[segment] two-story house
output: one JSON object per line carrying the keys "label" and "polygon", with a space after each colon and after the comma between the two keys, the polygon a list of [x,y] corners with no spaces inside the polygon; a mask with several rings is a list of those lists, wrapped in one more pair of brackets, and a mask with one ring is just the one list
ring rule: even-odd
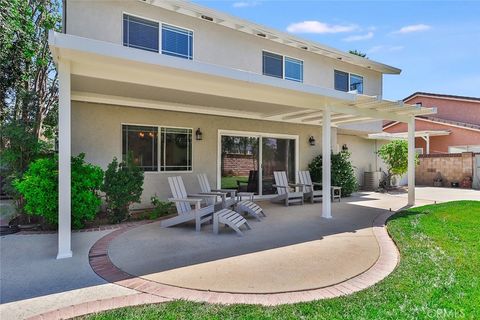
{"label": "two-story house", "polygon": [[[400,74],[399,69],[263,26],[185,1],[67,1],[64,6],[64,33],[50,33],[50,47],[58,68],[60,85],[59,92],[59,258],[70,256],[70,156],[85,152],[87,161],[105,167],[115,157],[120,159],[130,153],[145,172],[143,204],[147,206],[151,196],[155,194],[162,198],[170,197],[167,176],[182,175],[190,192],[198,191],[196,173],[206,173],[212,184],[222,185],[222,151],[227,140],[232,144],[248,141],[250,153],[255,154],[257,186],[255,192],[260,196],[273,192],[271,187],[273,170],[286,170],[292,182],[296,180],[296,171],[307,168],[308,163],[324,149],[323,164],[324,198],[321,215],[330,218],[330,151],[336,152],[341,148],[349,148],[361,184],[362,171],[376,169],[375,141],[362,138],[367,132],[381,132],[382,120],[408,122],[410,134],[414,129],[413,116],[433,113],[432,109],[381,99],[383,74]],[[414,201],[414,179],[411,177],[410,204]],[[414,166],[412,148],[410,165]]]}

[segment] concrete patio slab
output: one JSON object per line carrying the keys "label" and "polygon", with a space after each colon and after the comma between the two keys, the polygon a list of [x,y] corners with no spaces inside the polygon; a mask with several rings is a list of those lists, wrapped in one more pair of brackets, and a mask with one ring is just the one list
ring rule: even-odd
{"label": "concrete patio slab", "polygon": [[260,222],[251,220],[252,230],[246,232],[244,237],[237,237],[232,230],[223,229],[219,236],[213,234],[211,225],[205,226],[200,233],[195,233],[191,225],[162,229],[158,222],[135,228],[121,235],[110,244],[109,257],[116,266],[127,273],[161,283],[175,286],[209,291],[243,293],[273,293],[305,290],[329,286],[346,280],[363,272],[372,266],[379,257],[379,249],[378,244],[372,232],[372,221],[384,210],[341,202],[333,205],[336,214],[333,220],[321,218],[321,204],[310,204],[288,207],[263,201],[259,203],[267,214],[267,218]]}

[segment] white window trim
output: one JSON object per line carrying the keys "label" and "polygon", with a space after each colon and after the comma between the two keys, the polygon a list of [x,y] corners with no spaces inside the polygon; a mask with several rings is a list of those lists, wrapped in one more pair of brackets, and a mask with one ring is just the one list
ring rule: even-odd
{"label": "white window trim", "polygon": [[[190,28],[188,28],[171,23],[142,16],[124,11],[123,11],[121,15],[121,34],[122,40],[121,42],[123,46],[123,36],[124,32],[123,23],[123,19],[124,15],[127,15],[153,22],[158,23],[159,27],[159,40],[158,38],[159,49],[158,54],[162,54],[162,26],[163,24],[186,30],[192,32],[192,58],[190,59],[187,58],[186,60],[194,60],[195,58],[195,30]],[[144,50],[150,52],[156,52],[154,51]],[[179,57],[172,56],[172,57],[177,58]],[[136,49],[134,48],[132,47],[132,49]]]}
{"label": "white window trim", "polygon": [[[261,138],[265,137],[276,138],[291,139],[295,140],[295,172],[298,172],[299,166],[300,149],[299,146],[299,135],[295,135],[274,133],[259,132],[251,131],[238,131],[234,130],[218,129],[217,136],[217,178],[217,189],[221,189],[221,137],[225,135],[229,135],[245,137],[254,137]],[[260,182],[262,179],[262,171],[259,162],[259,171],[258,178]],[[261,194],[260,198],[271,198],[273,195],[265,195]],[[262,145],[260,142],[259,150],[259,154],[263,153],[262,152]],[[259,193],[263,193],[261,184],[259,184]],[[298,178],[296,173],[295,176],[295,183],[298,183]]]}
{"label": "white window trim", "polygon": [[[121,122],[120,139],[120,151],[119,153],[122,158],[123,156],[123,131],[122,129],[124,125],[131,126],[157,127],[158,136],[157,143],[157,160],[158,162],[156,171],[142,171],[146,174],[165,174],[180,173],[178,174],[193,173],[194,171],[194,154],[195,144],[194,142],[195,138],[195,134],[193,128],[189,127],[183,127],[163,125],[154,124],[136,123],[129,123]],[[192,141],[191,146],[192,150],[191,165],[192,170],[172,171],[160,171],[161,163],[161,158],[162,154],[161,145],[161,134],[160,129],[162,128],[183,129],[192,131]]]}
{"label": "white window trim", "polygon": [[[281,79],[295,82],[299,83],[303,83],[304,81],[304,64],[305,66],[304,60],[298,58],[268,50],[263,49],[261,50],[262,54],[261,56],[262,58],[262,69],[261,74],[265,76]],[[282,77],[277,77],[264,74],[263,69],[263,54],[264,52],[281,56],[282,58],[282,63],[283,67],[282,72]],[[295,80],[292,78],[286,78],[285,75],[285,58],[287,58],[299,61],[302,63],[302,77],[301,81]]]}
{"label": "white window trim", "polygon": [[[343,70],[334,68],[334,75],[333,79],[334,83],[333,84],[333,88],[338,91],[346,92],[350,92],[351,80],[352,79],[350,79],[352,75],[354,76],[361,77],[362,79],[363,92],[360,94],[364,94],[365,90],[365,77],[362,75],[355,73],[348,72]],[[339,90],[335,88],[335,71],[346,73],[348,76],[348,86],[347,84],[348,89],[347,91]]]}
{"label": "white window trim", "polygon": [[420,155],[423,155],[424,154],[424,150],[423,147],[416,147],[415,150],[416,153]]}
{"label": "white window trim", "polygon": [[470,152],[474,152],[476,151],[472,151],[468,149],[472,147],[476,147],[480,148],[480,144],[478,145],[456,145],[448,146],[448,153],[452,153],[454,152],[451,152],[451,148],[463,148],[467,150],[460,152],[455,152],[455,153]]}

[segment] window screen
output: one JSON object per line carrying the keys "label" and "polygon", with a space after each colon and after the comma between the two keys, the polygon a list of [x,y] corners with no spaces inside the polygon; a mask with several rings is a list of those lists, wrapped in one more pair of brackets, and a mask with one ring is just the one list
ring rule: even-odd
{"label": "window screen", "polygon": [[161,160],[160,171],[192,171],[192,129],[166,128],[161,128]]}
{"label": "window screen", "polygon": [[135,164],[142,168],[145,171],[158,171],[158,127],[142,126],[122,125],[122,154],[124,161],[128,155],[131,155]]}
{"label": "window screen", "polygon": [[285,79],[301,82],[303,82],[303,62],[299,60],[287,57],[285,57]]}
{"label": "window screen", "polygon": [[158,52],[159,50],[159,25],[158,23],[127,15],[123,15],[123,44],[124,46],[136,48],[149,51]]}
{"label": "window screen", "polygon": [[334,86],[336,90],[345,91],[345,92],[349,91],[349,87],[348,83],[349,81],[349,77],[348,73],[336,70],[334,72]]}
{"label": "window screen", "polygon": [[351,74],[350,77],[350,91],[355,90],[360,94],[363,94],[363,77],[357,75]]}
{"label": "window screen", "polygon": [[191,31],[168,25],[162,24],[162,53],[169,55],[183,58],[192,60],[193,56],[193,32]]}
{"label": "window screen", "polygon": [[267,52],[263,52],[263,74],[266,75],[281,78],[283,78],[283,56]]}

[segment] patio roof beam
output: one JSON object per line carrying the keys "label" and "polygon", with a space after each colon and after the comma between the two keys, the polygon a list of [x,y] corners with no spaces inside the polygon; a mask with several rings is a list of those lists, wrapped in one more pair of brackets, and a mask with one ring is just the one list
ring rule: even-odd
{"label": "patio roof beam", "polygon": [[[331,115],[331,120],[336,120],[348,118],[357,117],[352,115],[346,114],[337,114],[332,116]],[[323,116],[317,116],[319,117],[314,117],[302,119],[302,122],[309,122],[321,120],[323,119]]]}
{"label": "patio roof beam", "polygon": [[333,122],[335,125],[342,124],[357,122],[361,122],[372,121],[376,120],[376,119],[369,117],[354,117],[356,118],[342,120],[334,121]]}
{"label": "patio roof beam", "polygon": [[300,119],[309,116],[319,115],[323,114],[323,111],[319,111],[312,110],[305,112],[303,112],[299,113],[283,117],[282,120],[289,120]]}

